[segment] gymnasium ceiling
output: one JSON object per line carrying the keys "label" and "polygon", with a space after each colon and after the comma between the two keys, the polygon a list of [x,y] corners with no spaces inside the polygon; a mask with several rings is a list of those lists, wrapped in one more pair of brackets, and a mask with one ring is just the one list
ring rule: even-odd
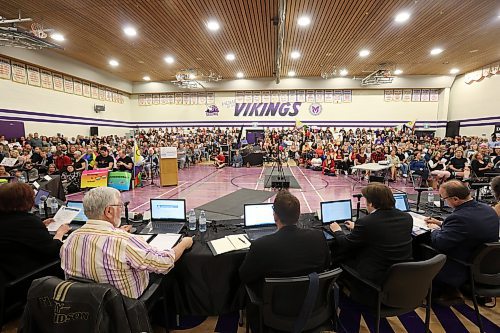
{"label": "gymnasium ceiling", "polygon": [[[272,77],[275,67],[276,29],[271,20],[278,12],[278,0],[27,0],[0,0],[0,15],[9,18],[17,17],[20,9],[23,17],[28,17],[64,35],[63,51],[56,51],[131,81],[142,81],[143,76],[149,75],[152,81],[171,80],[180,69],[195,68],[206,71],[211,69],[225,78],[235,78],[236,73],[241,71],[247,78]],[[448,74],[451,68],[458,68],[462,74],[500,59],[500,1],[492,0],[286,0],[285,33],[281,75],[285,76],[291,70],[304,77],[319,77],[322,71],[346,68],[350,75],[363,76],[379,67],[382,62],[407,74]],[[412,14],[407,22],[398,24],[393,18],[402,11]],[[212,19],[219,21],[220,29],[214,33],[206,28],[206,22]],[[137,28],[137,36],[132,38],[125,35],[122,28],[129,25]],[[310,26],[302,27],[297,24],[298,18],[305,15],[311,18]],[[444,50],[440,55],[431,56],[429,51],[437,46]],[[364,58],[357,55],[361,49],[369,49],[371,54]],[[163,60],[168,54],[175,58],[174,64],[168,64]],[[296,49],[302,55],[297,59],[291,59],[290,53]],[[234,53],[236,59],[230,62],[224,58],[227,53]],[[111,67],[107,62],[111,59],[119,60],[119,66]]]}

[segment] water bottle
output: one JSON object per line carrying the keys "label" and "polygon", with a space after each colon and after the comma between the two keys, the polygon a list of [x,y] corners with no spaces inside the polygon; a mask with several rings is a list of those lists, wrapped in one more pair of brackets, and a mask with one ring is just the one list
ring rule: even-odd
{"label": "water bottle", "polygon": [[21,175],[19,179],[19,182],[22,183],[26,183],[26,179],[24,175]]}
{"label": "water bottle", "polygon": [[58,206],[58,202],[56,198],[52,198],[51,207],[51,213],[53,214],[57,213],[59,207]]}
{"label": "water bottle", "polygon": [[196,214],[193,208],[189,212],[188,222],[189,226],[189,230],[193,231],[196,230]]}
{"label": "water bottle", "polygon": [[44,201],[40,200],[40,201],[38,205],[39,214],[42,215],[42,213],[45,213],[44,208]]}
{"label": "water bottle", "polygon": [[429,204],[433,205],[434,199],[434,194],[433,189],[434,188],[430,187],[428,189],[428,200],[427,198]]}
{"label": "water bottle", "polygon": [[199,220],[199,231],[203,233],[204,231],[205,233],[207,229],[206,220],[206,215],[204,210],[203,209],[200,213]]}

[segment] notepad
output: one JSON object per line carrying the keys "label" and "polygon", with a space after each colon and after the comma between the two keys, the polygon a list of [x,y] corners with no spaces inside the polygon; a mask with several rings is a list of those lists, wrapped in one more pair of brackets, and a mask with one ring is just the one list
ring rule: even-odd
{"label": "notepad", "polygon": [[142,238],[145,242],[149,242],[149,240],[154,236],[152,235],[144,235],[138,234],[140,235],[134,235],[134,236]]}
{"label": "notepad", "polygon": [[159,234],[149,243],[151,246],[156,248],[160,250],[168,250],[172,249],[179,240],[181,236],[182,235],[178,234],[167,233],[165,234]]}
{"label": "notepad", "polygon": [[233,251],[240,250],[248,249],[251,244],[246,235],[247,234],[241,234],[237,235],[232,235],[222,238],[211,241],[207,243],[214,256]]}

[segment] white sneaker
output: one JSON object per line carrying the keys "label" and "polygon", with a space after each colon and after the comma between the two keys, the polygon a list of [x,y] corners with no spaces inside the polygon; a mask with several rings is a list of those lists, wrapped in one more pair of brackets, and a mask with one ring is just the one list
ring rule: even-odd
{"label": "white sneaker", "polygon": [[403,177],[406,178],[409,176],[407,174],[403,174]]}

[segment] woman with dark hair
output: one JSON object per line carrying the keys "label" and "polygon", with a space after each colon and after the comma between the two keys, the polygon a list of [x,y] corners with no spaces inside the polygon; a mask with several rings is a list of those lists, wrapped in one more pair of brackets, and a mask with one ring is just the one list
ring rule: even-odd
{"label": "woman with dark hair", "polygon": [[42,222],[39,217],[29,213],[34,204],[34,192],[30,185],[23,183],[16,182],[0,186],[0,216],[2,216],[0,224],[2,231],[0,234],[0,269],[8,281],[15,279],[40,267],[59,258],[59,251],[62,244],[62,238],[70,230],[69,226],[65,224],[58,228],[56,234],[52,237],[49,233],[46,226],[54,221],[53,219],[48,219]]}

